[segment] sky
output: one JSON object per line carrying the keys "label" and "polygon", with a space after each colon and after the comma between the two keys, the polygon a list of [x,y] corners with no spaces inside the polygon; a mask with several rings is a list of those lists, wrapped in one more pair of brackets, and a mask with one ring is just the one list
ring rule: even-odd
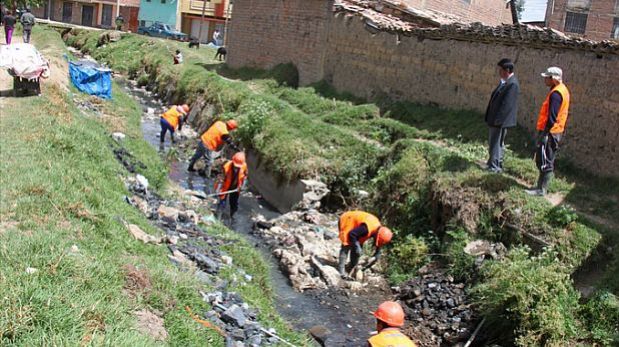
{"label": "sky", "polygon": [[521,18],[521,22],[544,22],[547,4],[549,0],[524,0],[524,10]]}

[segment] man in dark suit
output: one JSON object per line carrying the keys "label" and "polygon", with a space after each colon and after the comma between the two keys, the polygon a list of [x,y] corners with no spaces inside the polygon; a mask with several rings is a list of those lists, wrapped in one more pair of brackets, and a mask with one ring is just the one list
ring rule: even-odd
{"label": "man in dark suit", "polygon": [[505,146],[505,139],[508,128],[515,127],[517,123],[518,100],[520,92],[519,82],[514,74],[514,64],[508,59],[501,59],[498,64],[497,69],[500,78],[500,82],[491,95],[485,116],[485,120],[489,127],[489,158],[487,162],[487,170],[496,173],[501,173],[503,169],[503,161]]}

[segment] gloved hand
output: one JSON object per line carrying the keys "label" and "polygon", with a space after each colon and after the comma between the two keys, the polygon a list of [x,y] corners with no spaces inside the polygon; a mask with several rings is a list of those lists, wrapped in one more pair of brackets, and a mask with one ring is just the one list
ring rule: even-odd
{"label": "gloved hand", "polygon": [[219,209],[223,209],[226,205],[226,199],[220,199],[220,201],[219,201],[217,206]]}
{"label": "gloved hand", "polygon": [[377,259],[376,257],[373,257],[369,258],[367,263],[366,264],[363,268],[364,271],[369,269],[376,263]]}

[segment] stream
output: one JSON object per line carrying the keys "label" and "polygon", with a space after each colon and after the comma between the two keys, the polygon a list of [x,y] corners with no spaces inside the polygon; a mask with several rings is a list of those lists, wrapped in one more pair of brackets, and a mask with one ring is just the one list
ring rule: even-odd
{"label": "stream", "polygon": [[[313,327],[322,326],[329,329],[327,346],[364,346],[369,335],[375,328],[375,320],[369,313],[385,298],[383,293],[361,297],[336,290],[311,290],[300,293],[293,289],[288,279],[279,269],[279,265],[264,242],[252,233],[253,223],[252,216],[257,213],[264,215],[268,220],[281,215],[259,196],[259,192],[252,192],[250,187],[250,192],[242,193],[239,209],[233,221],[226,223],[229,228],[240,234],[259,249],[270,267],[271,283],[274,291],[276,307],[281,316],[296,330],[307,331]],[[172,145],[168,134],[164,146],[160,145],[159,134],[160,130],[159,115],[165,106],[144,88],[134,87],[132,83],[122,79],[116,79],[117,83],[140,103],[144,111],[141,123],[141,128],[144,139],[157,149],[169,166],[169,179],[186,189],[201,191],[207,194],[213,193],[213,180],[187,171],[187,159],[193,152],[197,139],[191,138],[185,139],[177,138],[177,143]],[[155,114],[147,115],[147,108],[155,109]],[[187,143],[188,150],[184,153],[182,143]],[[173,149],[172,155],[167,154]]]}

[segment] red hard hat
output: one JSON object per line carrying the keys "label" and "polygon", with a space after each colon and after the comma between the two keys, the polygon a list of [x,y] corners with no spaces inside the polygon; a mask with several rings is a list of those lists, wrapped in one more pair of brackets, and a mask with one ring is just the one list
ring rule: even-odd
{"label": "red hard hat", "polygon": [[228,120],[226,123],[228,130],[233,130],[239,127],[237,121],[233,120]]}
{"label": "red hard hat", "polygon": [[400,327],[404,325],[405,314],[401,306],[396,302],[390,301],[386,301],[379,305],[378,309],[372,313],[374,317],[392,327]]}
{"label": "red hard hat", "polygon": [[235,154],[234,154],[232,158],[232,160],[233,164],[237,167],[242,167],[246,162],[245,154],[243,152],[239,152]]}
{"label": "red hard hat", "polygon": [[392,231],[389,228],[382,226],[378,228],[378,233],[376,239],[376,247],[380,248],[381,247],[389,243],[392,239],[393,235]]}

